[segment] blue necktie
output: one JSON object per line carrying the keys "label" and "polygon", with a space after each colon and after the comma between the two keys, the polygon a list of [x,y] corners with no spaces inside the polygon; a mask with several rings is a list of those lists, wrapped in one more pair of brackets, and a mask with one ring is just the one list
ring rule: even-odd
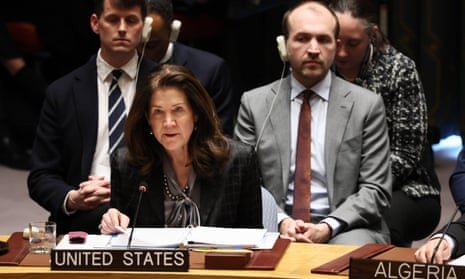
{"label": "blue necktie", "polygon": [[119,69],[112,70],[112,80],[109,93],[109,127],[109,153],[111,157],[115,150],[121,145],[124,133],[124,125],[126,118],[125,103],[119,86],[118,81],[123,71]]}

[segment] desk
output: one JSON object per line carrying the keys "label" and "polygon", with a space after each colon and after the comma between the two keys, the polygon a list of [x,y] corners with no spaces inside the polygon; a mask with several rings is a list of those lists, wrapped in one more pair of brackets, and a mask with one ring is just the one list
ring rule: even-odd
{"label": "desk", "polygon": [[[105,271],[97,272],[50,271],[50,267],[0,266],[0,278],[4,279],[9,278],[27,279],[34,278],[67,278],[71,279],[98,278],[115,279],[125,278],[129,279],[134,278],[166,278],[170,279],[187,278],[216,278],[220,279],[249,278],[301,278],[316,279],[320,278],[333,279],[347,279],[347,276],[333,276],[322,274],[314,274],[310,273],[310,269],[340,256],[357,248],[357,246],[350,246],[319,244],[291,243],[276,269],[271,271],[249,270],[215,270],[193,269],[186,273],[162,272],[109,272]],[[0,240],[6,241],[9,236],[0,236]]]}

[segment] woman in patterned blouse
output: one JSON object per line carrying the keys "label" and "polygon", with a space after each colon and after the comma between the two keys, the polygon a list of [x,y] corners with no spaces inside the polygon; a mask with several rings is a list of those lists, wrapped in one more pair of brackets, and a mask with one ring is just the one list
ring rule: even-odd
{"label": "woman in patterned blouse", "polygon": [[421,239],[429,235],[438,224],[441,210],[439,197],[440,187],[432,162],[431,148],[427,141],[427,119],[426,102],[422,86],[413,60],[401,53],[391,46],[377,25],[377,14],[372,0],[333,0],[331,6],[336,13],[340,22],[340,46],[335,59],[335,69],[337,74],[347,80],[380,94],[383,98],[386,109],[387,122],[389,131],[391,154],[391,165],[393,176],[393,192],[390,209],[385,212],[385,218],[390,229],[392,243],[399,246],[408,246],[412,241]]}

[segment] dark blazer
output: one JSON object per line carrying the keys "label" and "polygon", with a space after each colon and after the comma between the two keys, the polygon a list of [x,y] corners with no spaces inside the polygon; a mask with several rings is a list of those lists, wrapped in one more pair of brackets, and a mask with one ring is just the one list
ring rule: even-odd
{"label": "dark blazer", "polygon": [[[452,252],[452,258],[455,258],[461,256],[465,254],[465,214],[461,214],[463,215],[457,220],[451,224],[447,232],[447,234],[453,238],[456,242],[455,248]],[[445,230],[446,226],[444,226],[441,230],[436,233],[441,233]]]}
{"label": "dark blazer", "polygon": [[[93,159],[97,140],[98,118],[98,97],[96,55],[95,54],[86,64],[52,83],[48,88],[37,129],[37,133],[33,148],[31,163],[31,171],[28,177],[28,187],[30,197],[51,213],[50,219],[57,222],[57,232],[61,234],[73,230],[82,230],[92,233],[98,232],[97,226],[100,222],[101,216],[107,209],[108,205],[103,206],[91,211],[80,211],[67,217],[62,208],[65,197],[69,191],[76,188],[83,181],[87,180]],[[154,62],[143,59],[140,68],[140,76],[145,75],[157,66]]]}
{"label": "dark blazer", "polygon": [[[262,205],[258,171],[255,154],[250,146],[230,140],[230,155],[224,170],[211,179],[201,179],[197,175],[196,188],[199,184],[201,188],[200,197],[200,210],[201,225],[208,226],[256,228],[262,227]],[[112,160],[112,189],[111,206],[118,209],[131,218],[131,224],[136,209],[139,195],[138,187],[143,180],[148,184],[147,191],[143,194],[136,225],[142,227],[163,227],[165,223],[164,211],[163,172],[161,165],[152,171],[150,177],[141,177],[136,169],[128,164],[126,157],[128,151],[124,148],[119,150],[117,155]]]}
{"label": "dark blazer", "polygon": [[231,78],[229,70],[224,60],[221,58],[211,53],[184,45],[180,43],[174,43],[173,51],[173,55],[170,63],[173,64],[184,66],[191,70],[196,77],[200,80],[213,100],[218,114],[222,122],[222,126],[225,133],[232,136],[233,126],[233,117],[237,110],[236,105],[234,102]]}
{"label": "dark blazer", "polygon": [[453,198],[457,206],[459,207],[462,214],[465,214],[465,149],[462,149],[457,158],[455,169],[450,178],[449,181],[450,190]]}

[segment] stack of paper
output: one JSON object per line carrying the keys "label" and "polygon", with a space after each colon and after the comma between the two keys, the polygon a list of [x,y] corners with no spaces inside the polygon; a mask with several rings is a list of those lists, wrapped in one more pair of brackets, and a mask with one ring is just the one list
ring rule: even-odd
{"label": "stack of paper", "polygon": [[[279,236],[279,233],[274,233],[268,232],[264,229],[225,228],[215,227],[205,227],[202,226],[193,228],[135,228],[131,244],[131,248],[139,249],[164,248],[190,247],[201,248],[230,248],[271,249]],[[131,229],[127,229],[125,233],[110,235],[88,235],[85,243],[81,244],[73,244],[69,243],[68,235],[64,236],[61,242],[57,245],[56,249],[126,249],[128,242]]]}
{"label": "stack of paper", "polygon": [[[266,233],[266,229],[253,229],[231,228],[207,227],[200,226],[193,228],[135,228],[131,247],[157,248],[170,247],[178,247],[181,245],[189,247],[204,247],[227,248],[257,248],[262,244]],[[120,234],[113,238],[111,244],[112,247],[127,247],[130,229],[127,233]]]}

